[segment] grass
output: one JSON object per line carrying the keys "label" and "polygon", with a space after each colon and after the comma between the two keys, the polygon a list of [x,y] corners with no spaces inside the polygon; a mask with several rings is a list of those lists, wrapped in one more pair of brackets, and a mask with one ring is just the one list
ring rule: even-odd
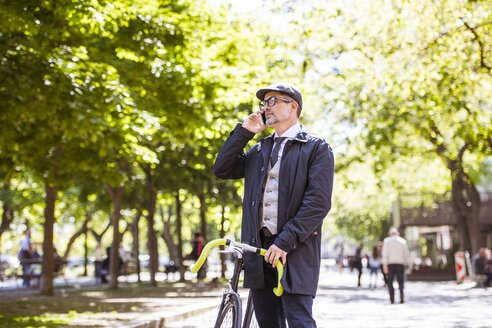
{"label": "grass", "polygon": [[[197,291],[192,283],[160,283],[156,288],[145,283],[121,284],[118,289],[109,289],[105,286],[96,286],[91,289],[56,289],[54,296],[45,296],[37,293],[26,296],[17,296],[0,292],[0,328],[15,327],[23,328],[32,327],[43,327],[47,328],[62,327],[78,327],[82,328],[111,327],[123,322],[133,320],[147,313],[159,311],[159,298],[183,297],[181,296],[192,297],[203,296],[209,289]],[[219,295],[215,290],[212,294]]]}

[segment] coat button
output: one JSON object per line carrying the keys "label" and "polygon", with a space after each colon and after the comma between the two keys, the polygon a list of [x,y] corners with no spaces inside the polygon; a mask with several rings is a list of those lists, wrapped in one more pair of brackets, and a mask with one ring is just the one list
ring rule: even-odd
{"label": "coat button", "polygon": [[255,244],[256,243],[256,239],[254,238],[252,239],[251,240],[252,244]]}
{"label": "coat button", "polygon": [[252,206],[255,206],[255,201],[252,201]]}

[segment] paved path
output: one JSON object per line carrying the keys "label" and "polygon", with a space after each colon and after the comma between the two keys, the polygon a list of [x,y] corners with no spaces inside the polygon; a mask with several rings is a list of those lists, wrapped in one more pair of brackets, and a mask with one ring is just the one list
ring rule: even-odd
{"label": "paved path", "polygon": [[[382,287],[381,276],[378,288],[372,289],[368,287],[368,273],[362,275],[362,288],[356,288],[357,274],[346,270],[341,273],[331,270],[324,270],[320,278],[320,283],[313,310],[319,328],[338,327],[430,327],[434,328],[485,327],[492,327],[492,288],[473,288],[473,283],[466,283],[459,285],[452,281],[446,282],[416,282],[410,281],[406,283],[406,304],[390,304],[387,289]],[[122,318],[130,321],[116,326],[122,328],[164,327],[171,328],[200,328],[213,327],[221,297],[222,288],[212,289],[208,288],[200,292],[190,293],[189,297],[181,295],[167,295],[166,297],[141,300],[136,298],[125,301],[143,301],[152,313],[128,313]],[[92,315],[85,319],[85,324],[101,327],[114,327],[116,323],[108,318],[99,318]],[[74,286],[89,287],[93,284],[93,280],[79,278],[69,284]],[[19,290],[10,286],[3,285],[3,296],[7,296],[11,292],[28,294],[31,290]],[[240,295],[247,296],[247,291],[243,290]]]}
{"label": "paved path", "polygon": [[[368,274],[363,275],[362,288],[355,288],[357,275],[346,270],[342,273],[327,271],[322,274],[318,294],[315,300],[313,311],[319,328],[330,327],[430,327],[434,328],[465,327],[492,327],[492,289],[474,288],[472,283],[466,283],[458,285],[454,282],[414,282],[410,281],[406,283],[406,304],[390,304],[387,289],[382,287],[382,282],[375,290],[368,287]],[[174,321],[166,325],[167,328],[196,328],[213,327],[217,309],[213,309],[187,319]]]}

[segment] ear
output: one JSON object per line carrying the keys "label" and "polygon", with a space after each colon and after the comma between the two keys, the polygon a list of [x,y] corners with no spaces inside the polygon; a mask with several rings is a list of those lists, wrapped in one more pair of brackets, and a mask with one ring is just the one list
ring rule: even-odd
{"label": "ear", "polygon": [[298,106],[299,106],[297,102],[294,101],[289,103],[290,107],[290,109],[296,113],[297,116],[297,110]]}

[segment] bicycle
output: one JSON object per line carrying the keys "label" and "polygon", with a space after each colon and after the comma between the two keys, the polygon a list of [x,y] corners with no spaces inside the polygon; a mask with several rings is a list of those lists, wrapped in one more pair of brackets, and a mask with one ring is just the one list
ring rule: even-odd
{"label": "bicycle", "polygon": [[[227,239],[215,239],[205,245],[199,258],[195,264],[191,269],[191,273],[196,273],[201,267],[212,248],[221,245],[230,247],[225,252],[233,253],[234,257],[234,267],[233,274],[227,284],[227,289],[223,290],[222,298],[214,328],[249,328],[254,327],[256,320],[254,316],[254,310],[252,302],[251,293],[249,293],[244,319],[241,326],[242,314],[242,303],[238,291],[238,285],[241,271],[243,270],[244,261],[242,256],[245,251],[255,253],[264,256],[266,251],[265,249],[259,248],[246,244]],[[283,288],[280,282],[283,274],[283,266],[279,260],[276,266],[278,273],[278,285],[273,289],[274,295],[281,296],[283,292]]]}

